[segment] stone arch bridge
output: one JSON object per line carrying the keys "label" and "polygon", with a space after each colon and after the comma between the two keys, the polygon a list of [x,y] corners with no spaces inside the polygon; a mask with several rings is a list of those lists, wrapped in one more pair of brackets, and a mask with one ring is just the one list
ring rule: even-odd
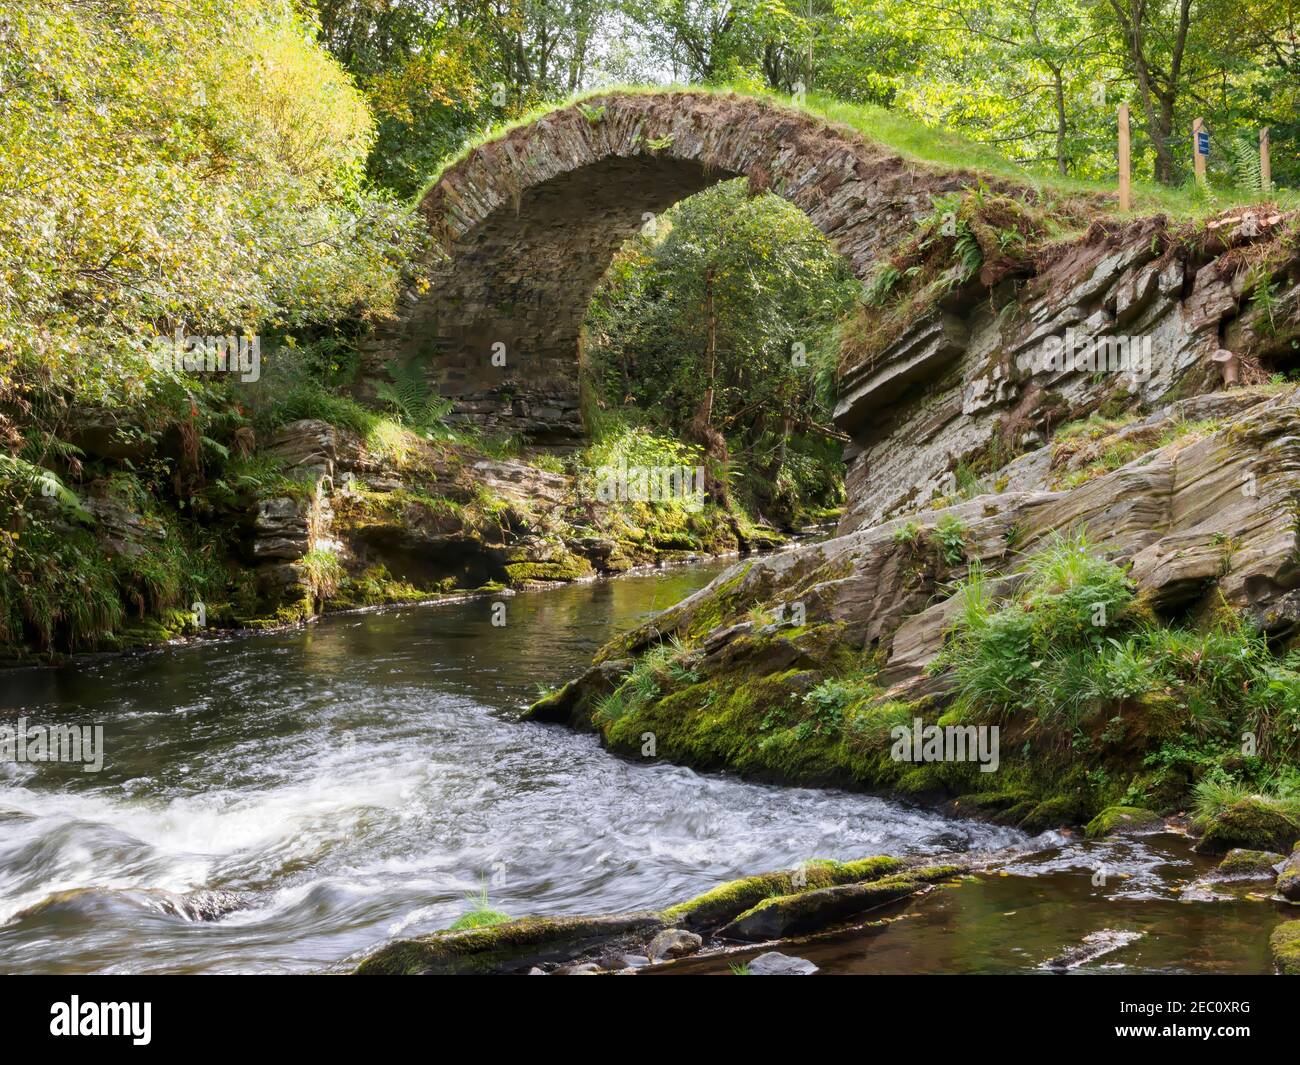
{"label": "stone arch bridge", "polygon": [[379,373],[388,361],[424,363],[438,392],[454,401],[454,416],[489,430],[518,432],[534,440],[553,442],[582,435],[578,388],[580,334],[589,300],[617,249],[652,215],[720,181],[744,176],[755,193],[769,189],[801,209],[847,260],[858,278],[865,278],[876,258],[906,235],[918,214],[929,211],[931,196],[968,186],[976,180],[969,172],[942,171],[908,161],[847,128],[798,110],[750,97],[699,92],[621,92],[592,97],[520,126],[474,149],[443,173],[419,204],[440,249],[431,287],[423,294],[408,293],[398,319],[375,334],[367,345],[367,369]]}

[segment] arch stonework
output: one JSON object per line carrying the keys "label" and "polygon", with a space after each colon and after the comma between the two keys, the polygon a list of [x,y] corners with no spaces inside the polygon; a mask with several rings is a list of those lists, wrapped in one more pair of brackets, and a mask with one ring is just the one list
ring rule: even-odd
{"label": "arch stonework", "polygon": [[930,196],[973,184],[971,173],[938,170],[909,161],[853,131],[807,113],[751,97],[700,92],[608,93],[548,114],[477,147],[443,173],[419,204],[439,247],[431,285],[423,294],[408,293],[398,319],[375,334],[367,348],[367,366],[378,373],[389,360],[422,362],[439,392],[453,401],[456,419],[549,442],[582,435],[578,388],[581,329],[589,301],[617,249],[651,216],[719,181],[745,176],[754,192],[770,190],[801,209],[847,260],[857,277],[865,279],[875,259],[905,236],[918,214],[930,210]]}

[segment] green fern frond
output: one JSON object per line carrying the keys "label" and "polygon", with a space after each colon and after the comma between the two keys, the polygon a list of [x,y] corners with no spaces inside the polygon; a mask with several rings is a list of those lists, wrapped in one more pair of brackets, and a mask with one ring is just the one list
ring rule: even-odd
{"label": "green fern frond", "polygon": [[95,518],[82,504],[79,497],[51,471],[15,456],[0,452],[0,477],[17,482],[33,494],[37,493],[55,500],[75,519],[87,524],[94,524]]}
{"label": "green fern frond", "polygon": [[1258,145],[1252,136],[1242,133],[1229,141],[1229,149],[1235,174],[1239,188],[1257,194],[1264,191],[1261,164]]}

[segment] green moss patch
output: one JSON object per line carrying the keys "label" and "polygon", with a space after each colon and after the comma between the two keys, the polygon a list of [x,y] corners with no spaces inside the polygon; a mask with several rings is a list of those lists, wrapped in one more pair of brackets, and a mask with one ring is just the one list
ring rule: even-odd
{"label": "green moss patch", "polygon": [[1300,976],[1300,920],[1292,920],[1279,925],[1272,934],[1269,942],[1278,974]]}
{"label": "green moss patch", "polygon": [[1240,800],[1210,819],[1203,835],[1195,849],[1201,853],[1224,854],[1235,848],[1288,853],[1300,837],[1300,822],[1263,799],[1253,797]]}
{"label": "green moss patch", "polygon": [[663,918],[667,925],[677,925],[696,930],[720,927],[769,898],[785,897],[807,891],[844,884],[878,880],[901,870],[905,863],[897,858],[880,856],[843,863],[826,860],[812,860],[796,870],[770,872],[725,883],[693,899],[663,910]]}
{"label": "green moss patch", "polygon": [[1273,879],[1277,865],[1284,860],[1282,855],[1277,853],[1239,848],[1234,848],[1228,852],[1218,867],[1218,872],[1224,876],[1235,877],[1251,877]]}
{"label": "green moss patch", "polygon": [[443,932],[390,944],[367,956],[354,971],[358,975],[482,974],[517,971],[545,961],[564,961],[621,937],[647,938],[665,926],[659,916],[649,912],[605,917],[530,917],[467,930]]}
{"label": "green moss patch", "polygon": [[1153,829],[1163,823],[1161,817],[1153,811],[1142,808],[1125,806],[1109,806],[1089,822],[1085,831],[1087,837],[1093,839],[1112,835]]}
{"label": "green moss patch", "polygon": [[769,940],[821,930],[873,909],[908,897],[921,890],[922,883],[904,874],[861,883],[854,883],[804,891],[797,894],[766,898],[738,916],[719,931],[722,938],[752,941]]}

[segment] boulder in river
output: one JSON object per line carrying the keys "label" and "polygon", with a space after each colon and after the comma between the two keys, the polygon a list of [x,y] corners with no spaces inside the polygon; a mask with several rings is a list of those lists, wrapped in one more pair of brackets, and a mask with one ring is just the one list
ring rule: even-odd
{"label": "boulder in river", "polygon": [[818,972],[818,967],[806,959],[795,957],[772,951],[760,955],[745,965],[747,975],[810,975]]}
{"label": "boulder in river", "polygon": [[693,899],[670,908],[663,915],[667,922],[690,929],[716,929],[756,906],[765,899],[842,884],[876,880],[900,871],[906,864],[899,859],[881,856],[844,863],[828,861],[810,861],[794,869],[766,873],[725,883]]}
{"label": "boulder in river", "polygon": [[1194,849],[1203,854],[1223,854],[1235,848],[1242,848],[1287,853],[1300,838],[1300,823],[1273,804],[1259,797],[1248,797],[1238,801],[1209,819],[1202,837]]}
{"label": "boulder in river", "polygon": [[1110,806],[1103,810],[1087,824],[1085,832],[1088,838],[1101,838],[1107,836],[1137,834],[1158,830],[1163,824],[1163,819],[1153,811],[1143,808],[1124,806]]}
{"label": "boulder in river", "polygon": [[390,943],[365,958],[354,972],[359,975],[482,974],[524,971],[542,962],[570,962],[593,950],[621,940],[642,940],[662,929],[664,923],[660,915],[648,911],[611,916],[530,917],[461,932],[443,932]]}
{"label": "boulder in river", "polygon": [[1300,843],[1286,860],[1277,880],[1276,886],[1278,893],[1288,900],[1294,902],[1300,902]]}
{"label": "boulder in river", "polygon": [[765,899],[724,927],[719,933],[723,938],[750,941],[766,941],[820,930],[891,902],[906,898],[922,890],[924,884],[903,875],[870,882],[849,884]]}
{"label": "boulder in river", "polygon": [[1291,920],[1283,923],[1275,929],[1270,938],[1270,947],[1278,974],[1300,976],[1300,920]]}
{"label": "boulder in river", "polygon": [[355,974],[474,974],[526,972],[535,967],[571,967],[594,963],[598,969],[610,969],[613,959],[632,959],[619,969],[691,955],[703,948],[703,932],[712,933],[776,895],[782,902],[838,885],[868,885],[883,882],[879,892],[861,891],[849,906],[842,896],[832,904],[812,905],[788,922],[791,928],[818,928],[870,907],[919,890],[924,883],[943,879],[965,871],[966,866],[953,864],[920,866],[893,857],[879,856],[850,861],[810,860],[790,870],[770,872],[725,883],[693,899],[659,912],[643,911],[611,916],[529,917],[480,928],[442,932],[389,943],[370,954],[356,967]]}
{"label": "boulder in river", "polygon": [[1272,879],[1276,874],[1278,865],[1285,860],[1281,853],[1235,848],[1229,851],[1218,867],[1218,873],[1224,877],[1242,879]]}
{"label": "boulder in river", "polygon": [[701,936],[695,933],[680,929],[665,929],[657,934],[648,945],[647,954],[652,961],[668,960],[687,956],[700,950],[703,942]]}

